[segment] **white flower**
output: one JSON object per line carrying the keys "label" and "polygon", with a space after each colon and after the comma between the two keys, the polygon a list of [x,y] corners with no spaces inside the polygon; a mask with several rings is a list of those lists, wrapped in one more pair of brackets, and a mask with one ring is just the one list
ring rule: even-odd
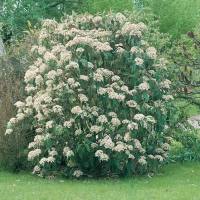
{"label": "white flower", "polygon": [[114,147],[114,143],[113,143],[111,138],[108,136],[107,136],[104,138],[99,140],[100,144],[100,146],[103,146],[107,149],[112,149]]}
{"label": "white flower", "polygon": [[26,103],[26,106],[32,106],[33,104],[33,98],[30,96],[29,96],[25,99]]}
{"label": "white flower", "polygon": [[171,81],[167,79],[164,80],[164,81],[159,84],[161,88],[165,88],[170,89],[170,87]]}
{"label": "white flower", "polygon": [[41,55],[46,52],[46,48],[43,46],[39,46],[38,50],[38,54]]}
{"label": "white flower", "polygon": [[5,135],[10,134],[13,132],[13,129],[6,129]]}
{"label": "white flower", "polygon": [[130,51],[133,53],[140,53],[140,54],[144,53],[143,50],[136,46],[133,46]]}
{"label": "white flower", "polygon": [[119,81],[120,79],[120,77],[116,75],[112,76],[111,80],[114,81]]}
{"label": "white flower", "polygon": [[160,155],[155,155],[155,157],[154,158],[159,160],[159,162],[163,162],[163,157]]}
{"label": "white flower", "polygon": [[32,173],[35,174],[33,173],[40,172],[41,169],[40,168],[37,164],[34,168]]}
{"label": "white flower", "polygon": [[42,145],[44,140],[44,136],[42,135],[36,135],[34,138],[34,142],[39,145]]}
{"label": "white flower", "polygon": [[75,170],[73,174],[73,176],[78,177],[82,176],[83,174],[83,172],[79,170]]}
{"label": "white flower", "polygon": [[135,120],[139,121],[144,119],[146,117],[142,114],[136,114],[134,117]]}
{"label": "white flower", "polygon": [[170,146],[168,143],[164,143],[162,146],[162,149],[165,150],[169,150]]}
{"label": "white flower", "polygon": [[108,121],[105,115],[100,115],[97,119],[98,122],[101,123],[107,123]]}
{"label": "white flower", "polygon": [[92,127],[91,125],[90,131],[93,132],[98,133],[103,130],[103,127],[101,126],[93,125]]}
{"label": "white flower", "polygon": [[151,159],[154,159],[154,156],[150,154],[150,155],[147,156]]}
{"label": "white flower", "polygon": [[121,123],[119,119],[117,118],[112,118],[111,123],[114,125],[112,126],[119,127],[117,126],[121,125]]}
{"label": "white flower", "polygon": [[75,135],[79,135],[83,132],[82,131],[81,129],[77,129],[75,132]]}
{"label": "white flower", "polygon": [[151,47],[147,48],[146,52],[149,58],[152,59],[156,59],[157,55],[157,52],[155,48],[154,47]]}
{"label": "white flower", "polygon": [[104,88],[100,87],[97,91],[98,94],[102,95],[106,93],[107,93],[107,92],[106,88]]}
{"label": "white flower", "polygon": [[77,48],[76,51],[77,53],[81,53],[85,51],[84,50],[83,48]]}
{"label": "white flower", "polygon": [[136,65],[140,65],[139,66],[143,64],[145,62],[140,58],[135,58],[135,61]]}
{"label": "white flower", "polygon": [[125,132],[124,141],[128,142],[130,139],[131,141],[130,134],[128,131],[126,134]]}
{"label": "white flower", "polygon": [[162,98],[167,101],[169,100],[173,100],[174,99],[172,95],[162,95]]}
{"label": "white flower", "polygon": [[8,123],[8,126],[12,126],[10,125],[14,124],[18,122],[17,118],[14,117],[10,119]]}
{"label": "white flower", "polygon": [[14,104],[18,109],[19,107],[19,109],[24,107],[25,106],[24,102],[18,101]]}
{"label": "white flower", "polygon": [[84,75],[80,75],[79,79],[80,77],[80,80],[88,81],[89,79],[89,77]]}
{"label": "white flower", "polygon": [[65,121],[63,125],[65,127],[69,128],[73,125],[71,124],[75,121],[70,120],[69,121]]}
{"label": "white flower", "polygon": [[46,161],[46,162],[51,163],[55,162],[55,158],[51,156],[47,158]]}
{"label": "white flower", "polygon": [[99,157],[101,161],[108,161],[109,158],[107,154],[104,154],[102,150],[97,150],[95,153],[95,157]]}
{"label": "white flower", "polygon": [[121,13],[117,13],[116,16],[116,20],[122,23],[122,22],[126,21],[126,17],[122,14]]}
{"label": "white flower", "polygon": [[35,70],[27,70],[25,74],[24,81],[27,83],[32,79],[36,77],[37,73],[37,71]]}
{"label": "white flower", "polygon": [[156,147],[155,152],[159,154],[164,154],[166,152],[161,148],[157,148]]}
{"label": "white flower", "polygon": [[151,116],[146,116],[145,119],[146,117],[147,121],[152,123],[156,123],[155,119]]}
{"label": "white flower", "polygon": [[31,142],[30,144],[29,142],[28,148],[30,149],[31,148],[35,148],[36,142]]}
{"label": "white flower", "polygon": [[127,127],[128,130],[138,130],[138,124],[134,122],[130,122]]}
{"label": "white flower", "polygon": [[98,145],[97,143],[92,143],[91,145],[91,149],[92,147],[93,149],[99,146]]}
{"label": "white flower", "polygon": [[56,106],[53,106],[53,112],[55,113],[62,114],[63,109],[62,106],[58,105],[54,105]]}
{"label": "white flower", "polygon": [[122,142],[117,142],[117,144],[114,148],[113,146],[113,150],[118,152],[126,150],[127,148],[126,144]]}
{"label": "white flower", "polygon": [[145,91],[149,90],[150,86],[149,88],[149,84],[145,82],[146,83],[142,83],[138,86],[139,90],[143,90],[141,91],[147,90]]}
{"label": "white flower", "polygon": [[138,139],[134,139],[134,148],[138,148],[136,149],[142,148],[142,146],[139,140]]}
{"label": "white flower", "polygon": [[78,114],[78,115],[82,113],[83,111],[80,106],[76,106],[72,108],[71,111],[72,114]]}
{"label": "white flower", "polygon": [[47,68],[46,64],[42,63],[39,67],[39,69],[40,73],[44,73],[45,72]]}
{"label": "white flower", "polygon": [[131,122],[130,121],[126,119],[125,118],[122,122],[123,124],[127,124]]}
{"label": "white flower", "polygon": [[78,63],[73,61],[72,61],[69,63],[70,64],[65,67],[67,68],[71,68],[78,69],[79,67]]}
{"label": "white flower", "polygon": [[49,52],[45,52],[44,57],[45,61],[48,62],[51,60],[56,60],[56,57],[53,53]]}
{"label": "white flower", "polygon": [[88,68],[92,68],[90,69],[94,68],[94,66],[91,62],[88,62]]}
{"label": "white flower", "polygon": [[44,157],[39,161],[39,164],[44,166],[44,165],[47,161],[48,159]]}
{"label": "white flower", "polygon": [[36,149],[34,150],[29,152],[28,156],[28,160],[31,161],[37,156],[39,156],[41,153],[41,149]]}
{"label": "white flower", "polygon": [[142,165],[146,165],[147,164],[146,159],[144,156],[140,156],[140,159],[139,157],[138,162]]}
{"label": "white flower", "polygon": [[117,92],[110,92],[109,91],[108,96],[110,99],[115,99],[119,101],[120,102],[124,101],[125,97],[125,95],[116,93]]}
{"label": "white flower", "polygon": [[63,150],[63,154],[68,158],[69,157],[74,156],[74,152],[68,147],[65,147]]}
{"label": "white flower", "polygon": [[114,112],[109,112],[108,115],[109,116],[113,118],[117,118],[117,114]]}
{"label": "white flower", "polygon": [[52,157],[58,155],[58,152],[54,150],[53,150],[49,152],[49,155]]}
{"label": "white flower", "polygon": [[98,73],[94,73],[93,76],[94,81],[101,82],[104,80],[102,75]]}
{"label": "white flower", "polygon": [[49,129],[53,127],[54,120],[53,122],[52,120],[47,122],[46,123],[46,128]]}
{"label": "white flower", "polygon": [[81,102],[87,102],[88,100],[87,96],[83,94],[78,94],[78,98],[79,98]]}
{"label": "white flower", "polygon": [[25,114],[23,113],[19,113],[16,115],[18,121],[19,120],[23,120],[25,118]]}
{"label": "white flower", "polygon": [[57,75],[58,75],[56,71],[54,70],[50,70],[52,71],[49,71],[47,75],[47,79],[51,79],[54,80]]}
{"label": "white flower", "polygon": [[137,106],[137,102],[134,101],[134,100],[130,100],[126,102],[126,106],[127,105],[130,107],[136,107]]}

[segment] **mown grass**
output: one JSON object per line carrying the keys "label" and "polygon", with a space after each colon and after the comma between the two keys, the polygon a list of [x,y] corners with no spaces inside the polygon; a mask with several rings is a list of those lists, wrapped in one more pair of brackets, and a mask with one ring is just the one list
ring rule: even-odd
{"label": "mown grass", "polygon": [[137,200],[199,200],[200,190],[200,163],[186,163],[184,164],[171,164],[165,168],[159,171],[157,175],[152,178],[145,176],[138,176],[130,178],[126,178],[120,179],[114,178],[106,180],[104,179],[96,180],[92,179],[70,180],[62,180],[58,178],[53,180],[48,180],[33,176],[27,173],[14,174],[3,171],[0,172],[0,199],[3,200],[55,200],[126,200],[132,199]]}
{"label": "mown grass", "polygon": [[188,115],[188,117],[196,116],[196,115],[200,114],[200,109],[195,105],[190,104],[188,105],[187,101],[181,100],[177,102],[181,109],[185,109],[184,110]]}

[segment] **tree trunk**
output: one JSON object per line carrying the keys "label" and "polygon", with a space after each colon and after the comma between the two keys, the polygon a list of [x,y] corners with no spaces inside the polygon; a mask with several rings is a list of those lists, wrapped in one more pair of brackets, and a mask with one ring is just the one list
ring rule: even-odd
{"label": "tree trunk", "polygon": [[2,38],[0,36],[0,56],[5,54],[5,50]]}

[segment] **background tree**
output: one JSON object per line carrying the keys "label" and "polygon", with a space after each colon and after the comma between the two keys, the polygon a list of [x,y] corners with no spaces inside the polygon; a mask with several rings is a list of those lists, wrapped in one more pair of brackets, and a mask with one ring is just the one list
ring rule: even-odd
{"label": "background tree", "polygon": [[133,2],[139,9],[144,7],[148,7],[152,9],[152,11],[155,15],[155,20],[159,20],[158,25],[160,29],[161,32],[167,33],[171,34],[173,39],[175,39],[180,38],[181,34],[185,34],[186,33],[193,28],[199,23],[200,17],[199,13],[200,5],[200,1],[196,0],[144,0],[134,0]]}
{"label": "background tree", "polygon": [[101,13],[105,11],[109,11],[112,10],[112,11],[117,13],[118,12],[123,12],[125,10],[132,10],[133,8],[133,4],[132,0],[103,0],[99,1],[95,0],[85,0],[83,3],[82,9],[80,9],[84,12],[88,12],[92,14]]}
{"label": "background tree", "polygon": [[54,18],[59,21],[64,12],[70,14],[72,10],[78,11],[80,9],[82,2],[82,0],[77,0],[73,1],[69,0],[35,0],[37,1],[27,0],[16,1],[14,0],[2,0],[0,3],[0,22],[3,23],[2,30],[1,28],[2,35],[4,42],[8,40],[10,40],[12,35],[20,35],[28,28],[27,23],[28,19],[32,24],[36,24],[38,23],[43,19],[50,18],[50,19]]}
{"label": "background tree", "polygon": [[199,77],[200,63],[200,27],[196,27],[198,28],[194,32],[192,31],[188,32],[187,36],[182,36],[181,40],[177,43],[175,44],[171,54],[171,56],[175,64],[174,71],[176,83],[177,97],[182,99],[186,99],[190,103],[200,106],[200,89],[199,91],[200,85]]}

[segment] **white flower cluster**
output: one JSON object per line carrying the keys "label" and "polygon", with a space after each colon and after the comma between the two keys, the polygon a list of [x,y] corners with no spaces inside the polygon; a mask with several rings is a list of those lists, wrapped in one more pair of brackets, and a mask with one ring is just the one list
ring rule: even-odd
{"label": "white flower cluster", "polygon": [[162,98],[167,101],[169,100],[173,100],[174,99],[172,95],[162,95]]}
{"label": "white flower cluster", "polygon": [[104,146],[106,149],[112,149],[114,147],[114,143],[113,143],[111,138],[108,136],[104,137],[104,138],[99,140],[100,146]]}
{"label": "white flower cluster", "polygon": [[102,123],[107,123],[108,121],[108,120],[105,115],[101,115],[97,118],[97,122]]}
{"label": "white flower cluster", "polygon": [[108,161],[109,160],[109,156],[106,154],[102,152],[104,151],[100,150],[97,150],[95,153],[95,157],[99,157],[100,161]]}
{"label": "white flower cluster", "polygon": [[138,65],[139,66],[143,64],[145,62],[140,58],[135,58],[135,62],[137,66]]}
{"label": "white flower cluster", "polygon": [[135,53],[138,54],[143,54],[144,52],[142,49],[137,46],[133,46],[130,51],[131,52],[135,54]]}
{"label": "white flower cluster", "polygon": [[30,151],[28,154],[28,161],[33,161],[35,157],[40,155],[42,151],[40,150],[42,149],[37,149]]}
{"label": "white flower cluster", "polygon": [[87,102],[88,100],[87,96],[83,94],[78,94],[78,98],[79,98],[81,102]]}
{"label": "white flower cluster", "polygon": [[161,88],[171,89],[170,88],[171,81],[167,79],[166,78],[163,82],[159,82],[161,83],[159,84]]}
{"label": "white flower cluster", "polygon": [[71,111],[72,114],[77,114],[78,115],[82,113],[83,111],[80,106],[76,106],[72,108]]}
{"label": "white flower cluster", "polygon": [[98,133],[102,131],[103,129],[103,127],[102,126],[94,125],[90,127],[90,132],[94,133],[92,132],[97,133]]}
{"label": "white flower cluster", "polygon": [[147,48],[146,52],[149,58],[152,59],[156,59],[157,55],[157,52],[155,48],[154,47],[151,47]]}
{"label": "white flower cluster", "polygon": [[63,150],[64,157],[65,155],[68,159],[68,157],[74,156],[74,153],[69,147],[65,147]]}
{"label": "white flower cluster", "polygon": [[82,176],[83,174],[84,173],[80,170],[75,170],[73,174],[73,176],[78,177]]}
{"label": "white flower cluster", "polygon": [[119,119],[117,118],[113,118],[112,117],[111,122],[114,127],[117,127],[121,125],[121,123]]}
{"label": "white flower cluster", "polygon": [[144,91],[144,90],[148,91],[149,89],[150,88],[148,83],[147,82],[143,82],[145,83],[142,83],[138,86],[139,90]]}
{"label": "white flower cluster", "polygon": [[130,100],[126,102],[126,106],[127,105],[130,107],[137,107],[138,104],[136,104],[138,103],[133,100]]}
{"label": "white flower cluster", "polygon": [[41,158],[41,160],[39,162],[40,165],[44,166],[46,162],[47,163],[51,163],[55,162],[55,158],[51,156],[47,158],[45,157]]}

